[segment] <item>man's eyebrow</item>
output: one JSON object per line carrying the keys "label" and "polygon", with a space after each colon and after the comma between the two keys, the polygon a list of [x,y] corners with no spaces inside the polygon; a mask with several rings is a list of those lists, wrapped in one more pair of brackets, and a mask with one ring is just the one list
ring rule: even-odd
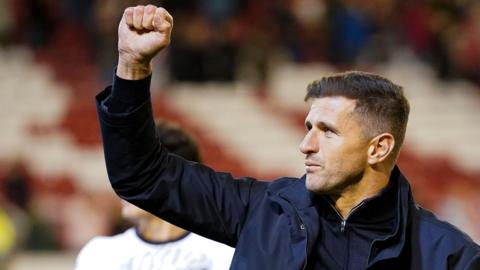
{"label": "man's eyebrow", "polygon": [[335,133],[338,133],[339,132],[337,128],[331,123],[329,123],[324,121],[320,121],[316,123],[317,126],[322,129],[322,128],[325,129],[325,128],[331,130]]}
{"label": "man's eyebrow", "polygon": [[[320,122],[315,122],[314,125],[321,129],[327,129],[331,130],[335,133],[339,133],[339,131],[333,124],[323,121],[318,121]],[[305,122],[304,124],[307,129],[309,129],[313,126],[310,120],[305,120]]]}

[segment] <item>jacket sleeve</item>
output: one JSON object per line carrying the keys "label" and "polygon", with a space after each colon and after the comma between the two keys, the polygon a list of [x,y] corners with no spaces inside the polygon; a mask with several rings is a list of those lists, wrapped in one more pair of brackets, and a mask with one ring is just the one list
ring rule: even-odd
{"label": "jacket sleeve", "polygon": [[190,162],[168,152],[158,141],[152,111],[151,103],[149,98],[131,112],[121,113],[110,113],[107,104],[111,94],[111,86],[99,94],[96,98],[107,170],[110,182],[115,192],[122,198],[174,224],[209,238],[234,246],[236,242],[244,221],[249,212],[260,199],[266,189],[267,183],[253,180],[249,178],[235,179],[229,174],[216,172],[209,168],[198,163]]}

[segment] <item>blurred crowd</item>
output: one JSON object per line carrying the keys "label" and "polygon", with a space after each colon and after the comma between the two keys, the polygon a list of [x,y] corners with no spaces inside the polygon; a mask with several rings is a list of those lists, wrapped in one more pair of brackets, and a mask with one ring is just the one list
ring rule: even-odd
{"label": "blurred crowd", "polygon": [[[105,82],[110,80],[116,60],[116,34],[118,22],[125,7],[140,4],[153,4],[163,6],[168,9],[175,19],[173,41],[162,61],[168,67],[165,71],[170,80],[195,82],[244,80],[260,85],[267,82],[270,68],[280,61],[299,63],[328,62],[340,68],[367,66],[388,60],[394,52],[400,49],[408,49],[430,64],[436,71],[439,78],[446,79],[461,77],[480,83],[480,0],[271,0],[265,1],[241,0],[167,0],[163,1],[107,0],[98,1],[92,0],[0,0],[0,45],[27,45],[38,53],[57,42],[58,33],[66,31],[77,38],[85,39],[80,48],[85,61],[94,63]],[[47,249],[78,248],[83,240],[68,239],[65,232],[68,228],[78,233],[73,224],[77,222],[70,209],[63,214],[70,217],[61,220],[73,220],[70,228],[52,216],[52,204],[59,206],[62,196],[76,196],[75,211],[93,212],[111,213],[110,203],[100,202],[79,193],[65,181],[59,179],[57,188],[48,187],[55,196],[43,196],[39,203],[35,188],[43,190],[31,182],[28,173],[19,165],[14,165],[0,177],[0,231],[5,232],[14,227],[27,233],[15,233],[25,237],[20,242],[28,249]],[[103,220],[91,220],[87,221],[100,232],[113,233],[116,225]],[[12,234],[0,235],[0,257],[8,253],[9,247],[13,248]],[[76,41],[64,45],[68,50],[80,46]],[[67,63],[63,65],[74,67],[76,63]],[[13,225],[29,223],[28,227]]]}
{"label": "blurred crowd", "polygon": [[3,163],[0,167],[0,270],[16,251],[20,250],[37,251],[72,250],[78,250],[89,239],[95,235],[107,235],[116,233],[126,228],[127,224],[120,221],[120,206],[113,192],[85,192],[76,187],[73,180],[66,176],[58,178],[46,179],[33,175],[20,160],[8,166]]}
{"label": "blurred crowd", "polygon": [[136,1],[107,0],[103,1],[85,0],[54,1],[50,0],[1,0],[0,4],[2,15],[0,21],[0,39],[4,42],[26,43],[36,49],[49,45],[58,30],[68,24],[76,25],[75,31],[82,31],[89,40],[89,56],[97,65],[108,80],[116,60],[115,40],[117,24],[124,8],[128,6],[149,3],[166,7],[175,18],[174,40],[165,61],[168,65],[168,78],[174,81],[228,81],[242,79],[261,83],[268,78],[269,67],[275,64],[276,59],[300,63],[324,61],[343,68],[362,65],[369,65],[381,61],[387,61],[392,53],[400,48],[409,49],[434,67],[440,78],[464,77],[480,82],[480,2],[473,0],[276,0],[269,1],[209,0],[194,1],[190,0]]}

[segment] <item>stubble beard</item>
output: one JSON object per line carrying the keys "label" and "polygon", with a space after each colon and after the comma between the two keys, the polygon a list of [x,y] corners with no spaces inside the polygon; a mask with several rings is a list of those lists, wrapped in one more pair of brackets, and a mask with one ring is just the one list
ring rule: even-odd
{"label": "stubble beard", "polygon": [[349,186],[354,185],[361,179],[362,172],[351,176],[331,175],[324,175],[306,174],[306,183],[305,183],[307,190],[308,190],[316,194],[323,195],[336,196],[342,194]]}
{"label": "stubble beard", "polygon": [[310,175],[307,174],[306,179],[306,189],[310,191],[317,194],[329,194],[329,193],[331,189],[328,184],[328,180],[326,177],[312,174]]}

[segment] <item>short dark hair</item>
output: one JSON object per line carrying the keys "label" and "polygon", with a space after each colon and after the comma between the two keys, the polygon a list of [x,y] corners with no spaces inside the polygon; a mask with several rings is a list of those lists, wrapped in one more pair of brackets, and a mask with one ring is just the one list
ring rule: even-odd
{"label": "short dark hair", "polygon": [[163,121],[156,121],[156,128],[158,136],[160,143],[164,145],[168,151],[172,153],[182,157],[188,160],[196,162],[200,162],[201,160],[199,151],[198,146],[194,139],[183,130],[178,125],[171,123]]}
{"label": "short dark hair", "polygon": [[395,139],[394,156],[398,155],[400,148],[404,141],[410,108],[408,101],[404,95],[402,87],[379,75],[365,72],[355,71],[349,71],[324,77],[308,85],[305,101],[315,98],[329,97],[334,96],[341,96],[350,99],[356,100],[356,106],[354,111],[365,123],[364,131],[366,136],[371,138],[384,132],[391,133]]}

